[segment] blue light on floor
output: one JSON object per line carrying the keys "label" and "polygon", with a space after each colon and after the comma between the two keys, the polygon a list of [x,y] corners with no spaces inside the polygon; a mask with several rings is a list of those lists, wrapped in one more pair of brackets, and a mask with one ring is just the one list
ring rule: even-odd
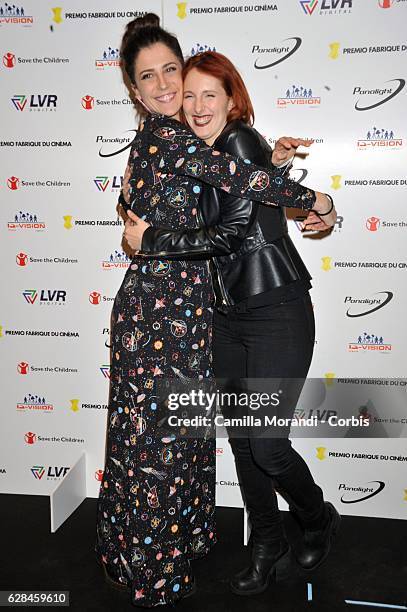
{"label": "blue light on floor", "polygon": [[388,604],[361,601],[353,600],[345,600],[345,603],[353,605],[368,606],[383,608],[390,609],[403,610],[407,610],[407,606],[402,605]]}

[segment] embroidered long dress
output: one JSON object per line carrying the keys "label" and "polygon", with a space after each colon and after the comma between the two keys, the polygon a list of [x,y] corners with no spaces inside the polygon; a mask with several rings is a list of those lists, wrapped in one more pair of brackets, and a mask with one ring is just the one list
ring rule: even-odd
{"label": "embroidered long dress", "polygon": [[[215,441],[213,437],[189,438],[164,434],[158,423],[157,381],[161,378],[206,380],[211,377],[211,348],[212,292],[207,263],[202,261],[149,260],[135,255],[116,297],[112,314],[112,347],[111,384],[107,428],[106,463],[98,501],[96,552],[112,579],[130,587],[132,601],[136,606],[151,607],[171,603],[186,595],[193,588],[190,561],[206,554],[215,543]],[[171,228],[196,227],[196,209],[203,180],[236,195],[283,205],[311,208],[314,192],[245,161],[212,150],[186,127],[163,116],[149,116],[141,127],[131,147],[129,162],[132,167],[131,188],[131,205],[134,211],[153,225]]]}

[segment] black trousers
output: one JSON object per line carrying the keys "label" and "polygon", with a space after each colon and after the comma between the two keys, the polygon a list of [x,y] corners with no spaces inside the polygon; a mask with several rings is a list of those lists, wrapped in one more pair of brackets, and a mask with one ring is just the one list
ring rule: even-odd
{"label": "black trousers", "polygon": [[[217,378],[229,380],[260,378],[264,379],[295,378],[297,384],[290,391],[291,409],[285,409],[284,416],[292,415],[310,366],[314,347],[315,329],[312,304],[308,293],[303,296],[287,302],[252,309],[241,312],[230,312],[226,315],[216,310],[214,315],[213,344],[214,371]],[[297,515],[304,527],[314,529],[320,527],[325,515],[324,503],[322,491],[316,484],[304,460],[292,447],[286,431],[285,437],[271,437],[253,434],[246,437],[230,437],[243,497],[249,513],[254,538],[275,542],[285,538],[281,514],[278,508],[275,486],[281,492]]]}

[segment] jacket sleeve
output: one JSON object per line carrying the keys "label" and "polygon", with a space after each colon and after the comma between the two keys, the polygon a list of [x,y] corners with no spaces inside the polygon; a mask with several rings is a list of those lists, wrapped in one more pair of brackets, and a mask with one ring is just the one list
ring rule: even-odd
{"label": "jacket sleeve", "polygon": [[[170,230],[162,228],[150,227],[144,232],[140,254],[152,257],[164,256],[168,259],[202,259],[214,256],[224,255],[237,250],[240,246],[250,228],[250,221],[252,214],[253,206],[257,207],[258,203],[223,192],[218,194],[219,200],[219,218],[215,226],[206,227],[201,219],[201,227],[194,229]],[[221,146],[222,151],[245,158],[249,158],[260,164],[268,165],[265,153],[258,145],[258,141],[253,133],[236,130],[229,134],[227,139]],[[205,185],[204,190],[210,190],[211,188]],[[200,213],[199,205],[196,212]]]}
{"label": "jacket sleeve", "polygon": [[[315,201],[315,192],[283,176],[280,170],[273,167],[267,168],[255,165],[248,159],[244,159],[214,150],[194,134],[189,128],[177,121],[161,116],[154,116],[152,123],[152,145],[156,144],[158,149],[163,140],[172,143],[173,159],[169,170],[170,174],[175,174],[187,176],[209,184],[240,198],[245,198],[273,205],[306,209],[311,209]],[[164,178],[170,179],[171,175]]]}

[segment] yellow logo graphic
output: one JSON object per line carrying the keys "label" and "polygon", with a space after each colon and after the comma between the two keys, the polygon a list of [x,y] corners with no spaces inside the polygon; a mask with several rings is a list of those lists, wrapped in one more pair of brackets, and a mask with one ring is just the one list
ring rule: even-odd
{"label": "yellow logo graphic", "polygon": [[53,17],[53,21],[58,24],[62,22],[62,14],[61,16],[62,11],[62,7],[54,7],[53,9],[52,7]]}
{"label": "yellow logo graphic", "polygon": [[341,188],[341,184],[340,183],[342,176],[340,175],[334,175],[332,176],[331,177],[332,181],[331,188],[335,189],[336,190]]}
{"label": "yellow logo graphic", "polygon": [[183,18],[184,20],[187,16],[186,7],[187,9],[187,2],[181,2],[177,3],[177,5],[178,10],[177,17],[182,20]]}
{"label": "yellow logo graphic", "polygon": [[407,501],[407,489],[404,489],[404,501]]}
{"label": "yellow logo graphic", "polygon": [[322,266],[321,266],[324,271],[328,271],[332,269],[332,264],[331,266],[332,258],[328,256],[325,256],[321,258],[322,262]]}
{"label": "yellow logo graphic", "polygon": [[64,223],[64,228],[67,229],[72,229],[72,216],[68,215],[64,216],[63,215]]}
{"label": "yellow logo graphic", "polygon": [[339,55],[340,45],[340,43],[338,42],[334,42],[329,44],[330,51],[329,53],[329,57],[332,59],[337,59]]}
{"label": "yellow logo graphic", "polygon": [[74,412],[80,411],[79,410],[79,399],[71,399],[70,402],[71,404],[70,409]]}
{"label": "yellow logo graphic", "polygon": [[325,383],[327,387],[333,386],[335,378],[335,373],[333,372],[328,372],[324,374],[325,378]]}
{"label": "yellow logo graphic", "polygon": [[3,337],[3,333],[2,332],[3,327],[4,326],[0,325],[0,338]]}
{"label": "yellow logo graphic", "polygon": [[317,454],[317,458],[322,461],[322,460],[326,459],[326,447],[318,447],[316,448]]}

